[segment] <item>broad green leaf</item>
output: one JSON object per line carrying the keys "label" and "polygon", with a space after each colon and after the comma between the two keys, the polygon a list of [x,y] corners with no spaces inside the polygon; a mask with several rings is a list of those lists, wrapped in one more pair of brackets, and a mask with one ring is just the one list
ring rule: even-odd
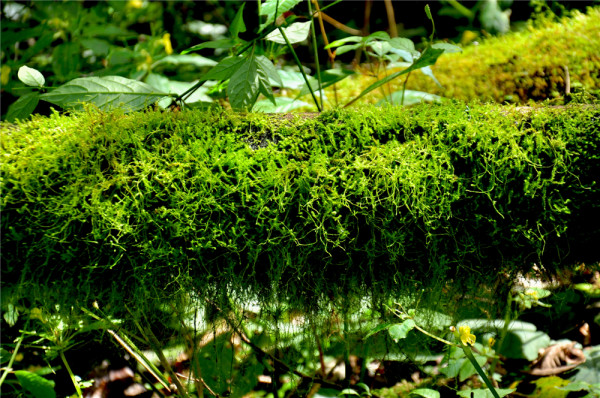
{"label": "broad green leaf", "polygon": [[276,97],[274,106],[270,100],[265,100],[256,102],[252,110],[256,112],[271,113],[286,113],[299,108],[311,106],[306,102],[286,97]]}
{"label": "broad green leaf", "polygon": [[6,120],[10,122],[14,121],[18,119],[24,119],[28,117],[35,109],[38,103],[40,98],[38,92],[35,93],[31,93],[23,96],[18,99],[14,103],[9,106],[7,113]]}
{"label": "broad green leaf", "polygon": [[[468,398],[494,398],[494,396],[489,389],[473,389],[471,390],[467,390],[457,391],[457,395],[461,397]],[[494,389],[501,398],[510,394],[516,390],[514,389],[502,389],[496,388],[498,389]]]}
{"label": "broad green leaf", "polygon": [[19,370],[14,372],[14,373],[22,387],[29,392],[36,398],[55,398],[56,394],[54,390],[54,382],[46,379],[34,373],[22,370]]}
{"label": "broad green leaf", "polygon": [[415,62],[414,64],[410,66],[407,70],[410,71],[420,69],[427,66],[434,65],[441,54],[445,51],[440,49],[435,49],[428,47]]}
{"label": "broad green leaf", "polygon": [[230,56],[224,59],[216,65],[204,75],[200,79],[201,81],[212,80],[227,80],[241,67],[245,60],[243,57]]}
{"label": "broad green leaf", "polygon": [[183,54],[179,55],[169,55],[157,61],[154,65],[155,66],[162,64],[171,64],[175,65],[186,64],[194,65],[200,67],[213,66],[217,65],[217,62],[211,59],[196,54],[192,54],[186,55]]}
{"label": "broad green leaf", "polygon": [[[261,5],[260,12],[260,16],[267,16],[267,19],[265,23],[261,24],[258,32],[260,33],[265,27],[271,24],[280,16],[284,13],[290,10],[303,0],[267,0]],[[277,15],[274,14],[277,10]]]}
{"label": "broad green leaf", "polygon": [[91,103],[102,110],[121,108],[126,112],[139,110],[156,102],[165,96],[164,92],[156,90],[147,84],[118,76],[107,76],[103,77],[88,77],[75,79],[39,97],[44,100],[64,108],[83,109],[82,103]]}
{"label": "broad green leaf", "polygon": [[237,43],[232,39],[228,38],[226,39],[221,39],[212,41],[208,41],[194,46],[188,49],[184,50],[181,54],[187,54],[191,52],[198,51],[205,48],[218,49],[228,49],[234,46]]}
{"label": "broad green leaf", "polygon": [[[404,101],[403,105],[407,106],[412,105],[423,102],[440,102],[444,98],[439,96],[432,94],[424,92],[411,90],[406,90],[404,93]],[[397,91],[386,97],[386,99],[381,100],[377,102],[377,106],[385,105],[389,103],[393,105],[400,105],[402,101],[402,91]]]}
{"label": "broad green leaf", "polygon": [[387,42],[378,41],[374,41],[369,44],[372,50],[378,57],[382,57],[390,51],[391,47],[391,45]]}
{"label": "broad green leaf", "polygon": [[421,389],[417,389],[410,391],[409,395],[417,395],[426,398],[440,398],[440,393],[437,391],[430,389],[423,388]]}
{"label": "broad green leaf", "polygon": [[[288,27],[282,29],[290,43],[291,44],[299,43],[303,41],[307,38],[310,31],[311,21],[306,22],[297,22],[292,24]],[[287,44],[281,32],[277,29],[267,35],[264,39],[275,42],[279,44]]]}
{"label": "broad green leaf", "polygon": [[592,388],[592,384],[581,381],[575,381],[577,382],[572,382],[565,386],[561,387],[556,387],[560,390],[565,391],[579,391],[583,390],[588,391]]}
{"label": "broad green leaf", "polygon": [[264,71],[264,72],[270,80],[276,82],[279,88],[284,85],[279,74],[277,70],[271,61],[266,57],[261,55],[255,57],[255,61],[256,61],[258,65],[260,70]]}
{"label": "broad green leaf", "polygon": [[360,395],[358,392],[353,389],[348,388],[341,391],[338,396],[349,395],[355,395],[359,396]]}
{"label": "broad green leaf", "polygon": [[234,110],[246,110],[250,109],[256,100],[259,92],[259,87],[257,67],[254,57],[248,57],[231,77],[226,91],[231,105]]}
{"label": "broad green leaf", "polygon": [[448,43],[437,43],[430,46],[433,47],[431,48],[444,50],[444,53],[455,53],[462,52],[462,48],[458,46]]}
{"label": "broad green leaf", "polygon": [[57,77],[62,81],[72,78],[80,68],[81,63],[80,50],[80,44],[77,42],[69,42],[58,45],[54,49],[52,55],[52,68]]}
{"label": "broad green leaf", "polygon": [[[270,77],[279,78],[279,76],[273,64],[266,57],[262,56],[253,56],[254,61],[256,66],[257,77],[259,92],[269,99],[276,106],[275,98],[274,98],[270,82]],[[280,80],[279,83],[283,83]]]}
{"label": "broad green leaf", "polygon": [[510,23],[509,12],[502,11],[496,0],[484,0],[481,11],[479,14],[479,18],[482,25],[485,30],[491,33],[498,33],[502,34],[507,33],[510,29]]}
{"label": "broad green leaf", "polygon": [[568,379],[574,383],[579,381],[600,387],[600,346],[596,345],[585,351],[586,361],[577,367],[578,371]]}
{"label": "broad green leaf", "polygon": [[388,331],[393,340],[397,342],[398,340],[406,338],[409,333],[416,325],[413,319],[408,319],[403,322],[399,324],[395,324],[391,326]]}
{"label": "broad green leaf", "polygon": [[340,55],[353,50],[360,48],[365,44],[362,43],[355,43],[357,44],[346,45],[340,46],[335,52],[336,55]]}
{"label": "broad green leaf", "polygon": [[245,1],[241,6],[239,10],[237,12],[229,28],[229,31],[232,37],[237,39],[240,32],[246,32],[246,28],[245,24],[243,20],[243,12],[245,4]]}
{"label": "broad green leaf", "polygon": [[365,38],[365,42],[369,42],[373,40],[381,40],[388,41],[390,40],[390,36],[384,31],[378,31],[369,35]]}
{"label": "broad green leaf", "polygon": [[43,87],[45,83],[45,79],[41,73],[35,69],[27,66],[21,66],[18,71],[18,77],[20,81],[29,86],[39,87]]}
{"label": "broad green leaf", "polygon": [[410,39],[404,38],[393,38],[388,42],[392,47],[389,51],[398,54],[406,61],[411,63],[422,54],[415,50],[414,43]]}

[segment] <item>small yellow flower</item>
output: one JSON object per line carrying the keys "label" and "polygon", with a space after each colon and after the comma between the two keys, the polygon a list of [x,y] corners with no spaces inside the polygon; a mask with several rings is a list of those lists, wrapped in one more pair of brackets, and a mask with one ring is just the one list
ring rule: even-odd
{"label": "small yellow flower", "polygon": [[488,345],[489,347],[493,347],[496,341],[494,337],[490,337],[488,340]]}
{"label": "small yellow flower", "polygon": [[169,33],[165,33],[162,38],[161,41],[165,48],[165,52],[169,55],[173,53],[172,43],[171,43],[170,39],[170,35]]}
{"label": "small yellow flower", "polygon": [[538,293],[537,291],[532,289],[529,289],[525,291],[525,294],[531,297],[535,300],[539,300]]}
{"label": "small yellow flower", "polygon": [[143,1],[141,0],[129,0],[127,4],[128,7],[132,8],[136,8],[138,9],[143,7]]}
{"label": "small yellow flower", "polygon": [[463,345],[472,345],[474,344],[476,340],[476,336],[472,334],[471,335],[470,327],[468,326],[460,326],[459,329],[459,333],[460,339]]}

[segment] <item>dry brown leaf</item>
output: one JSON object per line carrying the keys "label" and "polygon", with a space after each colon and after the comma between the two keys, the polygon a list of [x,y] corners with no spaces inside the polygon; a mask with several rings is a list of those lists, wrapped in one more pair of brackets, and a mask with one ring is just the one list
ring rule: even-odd
{"label": "dry brown leaf", "polygon": [[585,362],[585,356],[582,350],[575,348],[575,342],[566,342],[564,343],[558,343],[546,348],[533,363],[531,369],[528,373],[535,376],[543,376],[556,375],[572,369]]}

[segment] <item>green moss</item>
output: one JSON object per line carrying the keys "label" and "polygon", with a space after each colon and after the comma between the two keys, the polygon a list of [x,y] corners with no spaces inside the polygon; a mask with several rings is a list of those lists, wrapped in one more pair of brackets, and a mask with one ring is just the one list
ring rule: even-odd
{"label": "green moss", "polygon": [[598,120],[600,113],[595,107],[542,108],[523,114],[516,109],[474,105],[468,113],[463,103],[443,106],[421,106],[408,110],[373,108],[327,112],[314,119],[283,120],[264,115],[238,115],[219,111],[167,113],[150,112],[125,115],[89,112],[65,116],[38,117],[15,125],[2,124],[2,285],[21,286],[23,296],[31,293],[32,286],[46,285],[64,300],[117,299],[135,303],[166,299],[183,289],[187,291],[257,295],[262,301],[291,300],[309,306],[334,298],[343,299],[352,292],[367,292],[388,297],[427,288],[433,296],[493,285],[513,273],[529,271],[535,262],[551,271],[579,261],[598,260],[597,253],[589,248],[600,238],[599,228],[586,221],[598,219],[600,198],[597,176],[600,172]]}
{"label": "green moss", "polygon": [[[558,22],[545,22],[531,23],[526,30],[484,40],[478,45],[469,45],[460,53],[442,55],[432,69],[442,88],[421,72],[412,73],[407,85],[408,89],[422,91],[450,98],[468,101],[476,99],[485,101],[527,103],[531,100],[538,101],[564,96],[566,87],[564,67],[568,68],[571,90],[583,88],[589,92],[599,92],[600,85],[600,7],[590,7],[585,15],[575,11],[571,18],[564,18]],[[352,98],[373,82],[372,78],[362,77],[341,82],[338,94],[343,98]],[[403,79],[398,79],[385,89],[386,93],[402,90]],[[382,94],[378,91],[365,96],[364,102],[372,103],[382,99]],[[332,91],[329,95],[333,99]]]}

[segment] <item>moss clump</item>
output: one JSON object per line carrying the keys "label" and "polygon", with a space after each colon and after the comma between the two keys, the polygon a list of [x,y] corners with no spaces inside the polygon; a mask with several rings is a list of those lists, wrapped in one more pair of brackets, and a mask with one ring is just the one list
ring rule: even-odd
{"label": "moss clump", "polygon": [[467,112],[463,103],[446,106],[420,106],[412,109],[376,108],[327,112],[314,119],[275,119],[265,115],[238,115],[219,111],[167,113],[151,112],[128,115],[92,113],[37,118],[17,125],[2,124],[2,282],[4,286],[47,286],[65,299],[109,299],[118,290],[120,301],[163,299],[183,288],[204,292],[249,292],[267,301],[277,297],[307,304],[364,291],[393,295],[419,288],[439,288],[452,279],[454,288],[496,283],[499,276],[528,271],[535,262],[550,270],[598,255],[587,246],[600,238],[598,223],[590,226],[589,219],[598,219],[600,198],[597,177],[600,173],[598,120],[600,111],[593,107],[556,109],[542,108],[525,115],[512,108],[474,106]]}
{"label": "moss clump", "polygon": [[[468,45],[462,53],[442,55],[432,69],[443,87],[437,86],[430,78],[419,72],[411,74],[407,84],[407,89],[422,91],[450,98],[468,101],[474,99],[499,102],[527,103],[532,100],[539,101],[564,96],[566,85],[565,67],[568,68],[571,90],[580,86],[589,92],[600,92],[600,7],[590,7],[585,15],[575,11],[570,18],[564,18],[557,22],[544,22],[530,23],[525,30],[498,37],[488,38],[478,45]],[[374,81],[370,78],[362,77],[341,82],[340,89],[343,97],[352,98]],[[402,90],[403,79],[397,79],[384,88],[386,93]],[[383,98],[378,90],[366,96],[363,102],[376,102]]]}

